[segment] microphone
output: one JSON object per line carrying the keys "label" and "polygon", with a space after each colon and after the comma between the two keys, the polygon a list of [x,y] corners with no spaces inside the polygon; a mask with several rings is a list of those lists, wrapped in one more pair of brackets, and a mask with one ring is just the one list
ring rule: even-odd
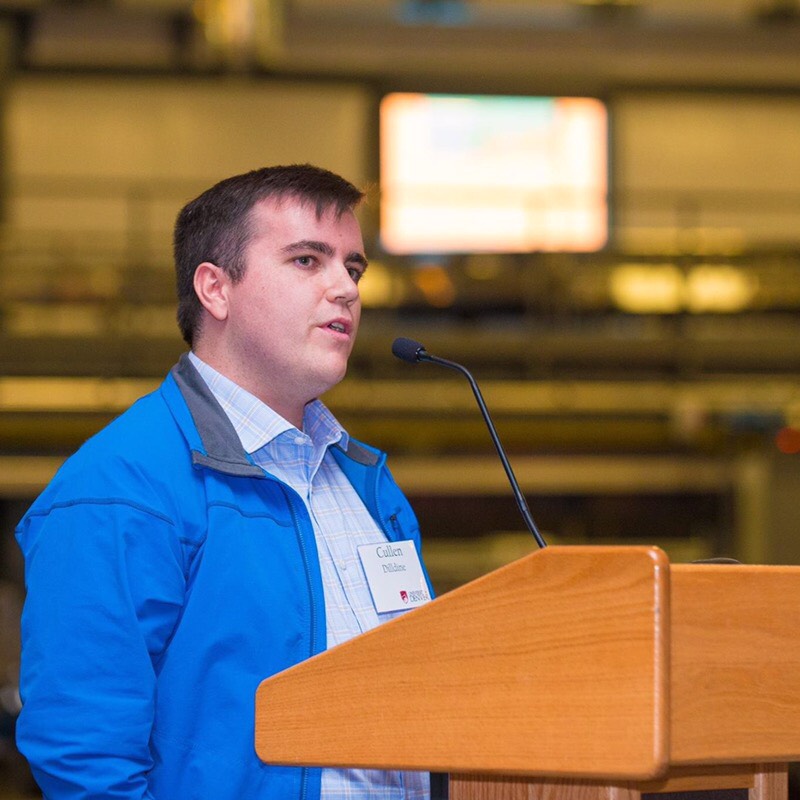
{"label": "microphone", "polygon": [[428,362],[437,364],[458,372],[467,378],[471,387],[509,481],[520,512],[527,527],[541,549],[547,546],[531,514],[526,501],[511,467],[477,383],[470,372],[463,365],[444,359],[429,354],[421,343],[404,337],[395,339],[392,345],[392,353],[399,359],[414,364],[421,362]]}

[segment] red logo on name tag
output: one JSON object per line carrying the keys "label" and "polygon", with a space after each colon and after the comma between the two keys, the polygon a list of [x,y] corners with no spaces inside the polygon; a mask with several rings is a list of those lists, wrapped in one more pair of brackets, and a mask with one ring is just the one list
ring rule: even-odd
{"label": "red logo on name tag", "polygon": [[404,590],[400,590],[400,595],[403,602],[407,604],[409,601],[408,593]]}

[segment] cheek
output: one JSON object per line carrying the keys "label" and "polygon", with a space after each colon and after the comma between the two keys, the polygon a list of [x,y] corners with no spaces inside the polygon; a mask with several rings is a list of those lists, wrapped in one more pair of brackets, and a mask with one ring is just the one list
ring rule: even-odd
{"label": "cheek", "polygon": [[236,325],[240,336],[250,341],[253,346],[260,348],[273,346],[290,338],[291,315],[287,311],[287,305],[268,303],[247,303],[237,308]]}
{"label": "cheek", "polygon": [[245,311],[251,323],[260,325],[266,328],[281,328],[297,317],[299,309],[295,298],[280,286],[265,287],[260,285],[247,300],[247,306]]}

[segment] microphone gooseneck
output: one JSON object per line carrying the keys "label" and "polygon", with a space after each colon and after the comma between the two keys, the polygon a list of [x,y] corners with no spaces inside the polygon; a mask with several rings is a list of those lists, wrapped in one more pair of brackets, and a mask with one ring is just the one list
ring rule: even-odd
{"label": "microphone gooseneck", "polygon": [[510,484],[518,507],[524,521],[540,548],[547,546],[533,518],[498,435],[477,383],[469,370],[460,364],[431,355],[421,343],[404,337],[396,338],[392,346],[392,353],[401,360],[411,363],[430,362],[458,372],[468,380]]}

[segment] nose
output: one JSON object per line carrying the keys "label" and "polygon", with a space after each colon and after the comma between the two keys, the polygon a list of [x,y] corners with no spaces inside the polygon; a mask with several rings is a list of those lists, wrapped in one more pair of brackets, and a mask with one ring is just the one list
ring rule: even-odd
{"label": "nose", "polygon": [[332,270],[331,278],[326,291],[326,296],[329,301],[342,303],[349,305],[359,299],[359,291],[357,283],[353,280],[349,273],[347,264],[338,264]]}

